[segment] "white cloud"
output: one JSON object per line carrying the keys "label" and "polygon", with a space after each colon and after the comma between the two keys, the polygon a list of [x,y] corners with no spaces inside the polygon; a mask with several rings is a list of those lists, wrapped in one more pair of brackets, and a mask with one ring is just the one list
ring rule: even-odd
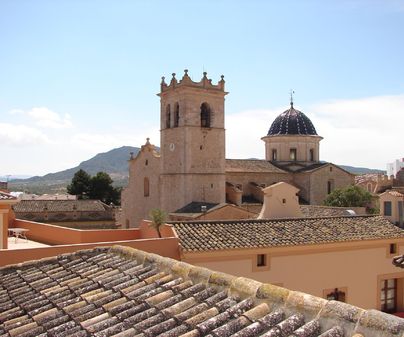
{"label": "white cloud", "polygon": [[4,145],[13,146],[25,146],[42,144],[49,143],[49,140],[47,136],[39,130],[23,125],[18,125],[7,123],[0,123],[0,144]]}
{"label": "white cloud", "polygon": [[[390,95],[348,100],[335,100],[317,103],[300,109],[311,119],[316,128],[318,134],[324,137],[320,147],[321,159],[339,164],[385,169],[385,164],[404,155],[403,137],[404,115],[404,95]],[[226,116],[226,150],[228,158],[265,158],[265,147],[260,138],[266,135],[271,124],[278,114],[284,111],[285,107],[279,109],[246,111]]]}
{"label": "white cloud", "polygon": [[67,114],[62,115],[55,112],[46,107],[35,107],[27,111],[19,109],[14,109],[9,112],[12,114],[21,114],[29,117],[34,120],[35,124],[40,127],[45,128],[57,129],[68,128],[72,127],[71,115]]}

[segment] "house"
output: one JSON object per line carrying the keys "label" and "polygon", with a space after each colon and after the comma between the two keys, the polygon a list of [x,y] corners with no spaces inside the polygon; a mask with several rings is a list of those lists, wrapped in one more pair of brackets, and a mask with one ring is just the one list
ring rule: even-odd
{"label": "house", "polygon": [[389,190],[379,195],[380,201],[380,213],[385,217],[391,222],[397,225],[401,228],[404,228],[404,193],[400,193],[399,191],[395,190]]}
{"label": "house", "polygon": [[[404,271],[398,272],[390,262],[393,256],[404,253],[404,231],[393,225],[382,216],[345,216],[343,217],[262,219],[175,222],[171,223],[180,242],[182,261],[203,267],[282,286],[287,288],[305,292],[324,298],[336,297],[351,304],[364,308],[371,308],[391,312],[404,311]],[[389,296],[384,296],[387,291]]]}
{"label": "house", "polygon": [[62,226],[83,229],[108,228],[116,228],[115,217],[115,208],[98,200],[79,200],[62,198],[62,199],[41,199],[23,200],[13,206],[13,209],[18,219],[47,223]]}

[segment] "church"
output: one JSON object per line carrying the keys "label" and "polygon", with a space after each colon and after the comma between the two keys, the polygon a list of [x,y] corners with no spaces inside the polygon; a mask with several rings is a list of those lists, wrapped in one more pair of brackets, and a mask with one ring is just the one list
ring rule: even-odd
{"label": "church", "polygon": [[149,211],[154,208],[159,208],[170,214],[192,212],[197,208],[205,210],[223,204],[230,204],[241,208],[251,203],[263,203],[263,188],[279,182],[286,182],[299,189],[298,197],[302,204],[320,205],[333,189],[342,187],[355,183],[353,175],[334,164],[320,161],[319,154],[321,137],[308,117],[300,111],[294,108],[292,99],[289,108],[278,116],[273,122],[267,134],[261,138],[265,144],[265,160],[237,159],[225,159],[225,97],[227,93],[223,74],[217,84],[213,84],[205,71],[200,82],[194,82],[185,70],[181,80],[177,80],[174,72],[168,85],[163,76],[159,95],[161,104],[160,113],[160,150],[151,144],[149,138],[136,156],[131,155],[129,162],[129,183],[122,193],[122,220],[126,227],[138,227],[141,220],[149,218]]}

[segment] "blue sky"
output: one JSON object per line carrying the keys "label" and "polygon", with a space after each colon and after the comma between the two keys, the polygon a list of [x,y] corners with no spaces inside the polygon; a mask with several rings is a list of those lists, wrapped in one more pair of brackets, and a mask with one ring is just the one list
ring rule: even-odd
{"label": "blue sky", "polygon": [[173,71],[180,77],[186,67],[194,80],[199,80],[204,69],[215,83],[224,74],[229,95],[226,100],[227,156],[233,158],[264,157],[264,145],[260,138],[265,135],[275,117],[287,108],[290,88],[295,90],[295,105],[309,116],[324,139],[321,144],[321,159],[340,164],[385,168],[385,164],[404,155],[402,138],[404,121],[404,1],[383,0],[377,1],[184,1],[22,1],[2,0],[0,6],[0,150],[9,160],[0,162],[0,174],[43,174],[71,167],[99,152],[125,145],[141,146],[149,135],[155,144],[159,143],[159,101],[157,96],[161,76],[170,77]]}

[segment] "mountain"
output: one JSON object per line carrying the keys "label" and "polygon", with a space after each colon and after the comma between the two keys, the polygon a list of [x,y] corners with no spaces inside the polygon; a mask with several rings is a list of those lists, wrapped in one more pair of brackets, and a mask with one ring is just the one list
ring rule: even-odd
{"label": "mountain", "polygon": [[136,147],[124,146],[104,153],[100,153],[88,160],[81,162],[78,166],[55,173],[50,173],[43,176],[36,176],[26,179],[16,179],[9,182],[9,188],[13,191],[27,191],[27,192],[40,194],[47,193],[57,193],[64,192],[76,172],[81,168],[91,175],[95,175],[98,171],[103,171],[108,173],[114,181],[114,185],[118,186],[122,186],[126,185],[128,177],[128,161],[131,151],[136,155],[140,149]]}
{"label": "mountain", "polygon": [[386,171],[381,170],[377,169],[372,169],[361,167],[356,167],[344,165],[339,165],[340,167],[349,172],[356,175],[369,174],[386,174]]}

